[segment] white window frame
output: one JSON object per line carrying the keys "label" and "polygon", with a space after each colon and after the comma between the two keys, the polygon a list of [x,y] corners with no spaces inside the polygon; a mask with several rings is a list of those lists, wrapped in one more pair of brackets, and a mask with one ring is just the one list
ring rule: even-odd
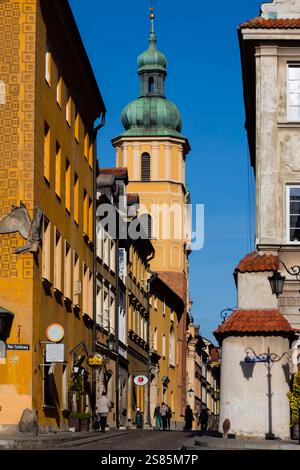
{"label": "white window frame", "polygon": [[290,189],[300,189],[300,184],[290,184],[286,186],[286,231],[287,231],[286,235],[286,239],[288,244],[296,245],[300,245],[300,240],[298,241],[291,241],[290,238]]}
{"label": "white window frame", "polygon": [[289,69],[292,68],[299,68],[300,70],[300,62],[288,62],[287,65],[287,121],[290,122],[300,122],[300,118],[298,119],[291,119],[290,116],[290,86]]}

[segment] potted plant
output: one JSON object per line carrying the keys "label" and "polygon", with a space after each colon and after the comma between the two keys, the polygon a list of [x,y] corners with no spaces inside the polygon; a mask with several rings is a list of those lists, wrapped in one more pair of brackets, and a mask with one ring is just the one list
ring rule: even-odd
{"label": "potted plant", "polygon": [[298,373],[294,375],[293,381],[293,385],[292,389],[288,394],[289,401],[290,405],[291,417],[291,422],[290,422],[292,438],[295,439],[299,439],[299,421],[300,399],[300,370]]}
{"label": "potted plant", "polygon": [[92,417],[90,413],[79,413],[80,426],[80,430],[83,431],[89,431],[89,429],[90,421]]}
{"label": "potted plant", "polygon": [[81,424],[79,416],[79,413],[75,412],[71,412],[69,416],[69,428],[75,428],[75,432],[80,432],[81,430]]}
{"label": "potted plant", "polygon": [[79,432],[81,428],[80,415],[83,414],[77,411],[82,409],[82,399],[84,392],[84,386],[82,378],[80,375],[72,377],[69,383],[68,387],[69,393],[70,409],[72,410],[69,416],[69,428],[75,428],[75,432]]}

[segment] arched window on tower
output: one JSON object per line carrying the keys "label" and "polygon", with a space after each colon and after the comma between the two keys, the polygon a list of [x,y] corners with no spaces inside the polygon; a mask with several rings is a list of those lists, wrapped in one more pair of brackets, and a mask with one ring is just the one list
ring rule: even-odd
{"label": "arched window on tower", "polygon": [[148,93],[154,93],[154,78],[152,77],[150,77],[148,81]]}
{"label": "arched window on tower", "polygon": [[141,238],[144,239],[151,239],[152,237],[152,219],[150,215],[148,214],[142,214],[139,219],[140,219],[140,224]]}
{"label": "arched window on tower", "polygon": [[148,181],[150,181],[151,174],[150,173],[150,155],[147,153],[143,153],[141,157],[141,180],[145,182]]}

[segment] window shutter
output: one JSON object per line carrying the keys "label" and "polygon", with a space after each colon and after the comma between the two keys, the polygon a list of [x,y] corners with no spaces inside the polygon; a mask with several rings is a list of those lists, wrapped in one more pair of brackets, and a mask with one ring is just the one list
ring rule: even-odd
{"label": "window shutter", "polygon": [[144,181],[150,181],[150,155],[147,153],[143,153],[141,159],[141,180]]}

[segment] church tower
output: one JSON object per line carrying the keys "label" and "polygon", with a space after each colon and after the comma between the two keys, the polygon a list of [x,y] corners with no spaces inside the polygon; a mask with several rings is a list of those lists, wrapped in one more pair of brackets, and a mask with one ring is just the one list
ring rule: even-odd
{"label": "church tower", "polygon": [[154,14],[152,9],[150,17],[150,33],[148,49],[138,57],[138,72],[140,83],[140,96],[126,106],[120,118],[126,131],[111,141],[116,149],[116,167],[127,167],[129,180],[128,192],[139,194],[141,206],[140,214],[144,227],[152,239],[156,252],[155,257],[151,264],[151,269],[161,274],[171,288],[175,287],[181,297],[186,297],[188,270],[188,256],[190,248],[190,232],[188,210],[186,205],[189,201],[189,196],[185,183],[185,165],[186,157],[190,150],[189,141],[181,134],[182,124],[181,115],[176,105],[165,97],[165,81],[167,74],[167,59],[156,47],[157,40],[154,28]]}
{"label": "church tower", "polygon": [[[140,84],[140,96],[124,108],[121,118],[125,131],[112,141],[116,151],[116,167],[127,167],[129,180],[128,189],[129,193],[138,193],[140,200],[139,216],[144,229],[152,240],[155,250],[155,256],[151,262],[151,270],[156,272],[161,280],[167,284],[183,301],[185,308],[179,320],[178,328],[177,361],[177,403],[181,404],[181,411],[183,415],[186,401],[186,335],[189,303],[188,294],[188,259],[191,249],[191,234],[189,204],[190,200],[185,183],[185,165],[186,157],[190,150],[189,142],[181,133],[182,125],[181,116],[177,106],[165,97],[165,81],[167,74],[167,59],[156,47],[157,40],[154,29],[154,14],[151,8],[149,48],[137,58]],[[156,329],[151,320],[151,329]],[[157,317],[154,321],[161,321]]]}

